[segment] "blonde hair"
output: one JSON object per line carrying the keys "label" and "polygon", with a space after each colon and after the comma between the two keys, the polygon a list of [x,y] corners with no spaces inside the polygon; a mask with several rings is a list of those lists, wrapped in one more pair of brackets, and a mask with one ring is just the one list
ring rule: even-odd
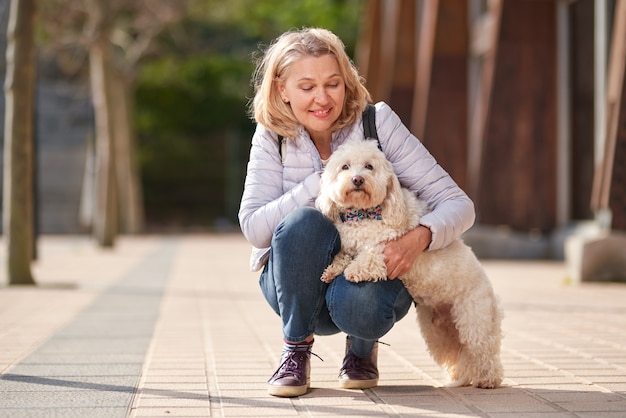
{"label": "blonde hair", "polygon": [[283,102],[278,91],[278,81],[285,81],[294,62],[309,55],[315,57],[330,55],[336,58],[346,89],[342,113],[334,124],[333,129],[338,130],[355,122],[364,110],[371,97],[364,84],[364,79],[359,74],[356,68],[346,53],[344,43],[333,33],[325,29],[317,28],[305,28],[300,30],[293,30],[284,33],[271,43],[257,62],[252,78],[254,89],[254,97],[250,106],[250,113],[254,120],[280,135],[288,138],[297,136],[300,124],[294,115],[289,104]]}

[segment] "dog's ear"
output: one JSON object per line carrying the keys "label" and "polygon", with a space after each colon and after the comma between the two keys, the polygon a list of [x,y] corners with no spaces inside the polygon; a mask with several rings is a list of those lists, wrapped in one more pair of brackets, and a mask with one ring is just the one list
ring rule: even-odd
{"label": "dog's ear", "polygon": [[383,221],[395,229],[403,227],[407,223],[408,212],[403,192],[398,179],[391,169],[388,177],[387,194],[383,204],[383,208],[382,217]]}
{"label": "dog's ear", "polygon": [[316,200],[315,204],[318,209],[333,222],[338,222],[340,218],[340,209],[336,203],[331,199],[329,195],[330,191],[330,186],[326,175],[322,175],[321,186],[321,192]]}
{"label": "dog's ear", "polygon": [[340,212],[339,208],[333,200],[329,198],[327,194],[321,194],[316,200],[316,207],[326,216],[332,221],[335,222],[339,221],[340,217]]}

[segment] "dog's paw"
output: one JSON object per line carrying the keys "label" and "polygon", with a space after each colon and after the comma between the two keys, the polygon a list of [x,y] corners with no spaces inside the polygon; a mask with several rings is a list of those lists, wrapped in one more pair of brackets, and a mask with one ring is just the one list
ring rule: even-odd
{"label": "dog's paw", "polygon": [[345,274],[345,279],[351,282],[355,282],[355,283],[364,281],[367,279],[365,279],[361,276],[353,274]]}
{"label": "dog's paw", "polygon": [[322,282],[328,283],[332,282],[340,273],[338,273],[333,269],[329,265],[324,271],[321,277],[320,278]]}
{"label": "dog's paw", "polygon": [[345,269],[344,274],[347,281],[354,282],[360,282],[365,281],[369,279],[366,274],[367,272],[362,269],[358,268],[359,267],[357,263],[352,263]]}
{"label": "dog's paw", "polygon": [[480,380],[474,385],[478,388],[485,389],[493,389],[498,388],[501,384],[501,379],[497,378],[495,379],[488,379]]}
{"label": "dog's paw", "polygon": [[377,277],[373,276],[370,271],[364,270],[352,269],[348,268],[344,273],[345,278],[349,281],[354,282],[373,281],[386,280],[386,277],[382,278]]}
{"label": "dog's paw", "polygon": [[331,275],[327,275],[323,274],[320,278],[321,281],[327,283],[331,283],[336,277],[337,276]]}

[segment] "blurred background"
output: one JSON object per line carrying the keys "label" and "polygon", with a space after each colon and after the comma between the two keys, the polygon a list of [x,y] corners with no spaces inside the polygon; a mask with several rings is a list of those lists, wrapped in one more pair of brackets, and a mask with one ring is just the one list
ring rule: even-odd
{"label": "blurred background", "polygon": [[[321,25],[341,36],[376,101],[386,101],[476,203],[477,224],[465,237],[481,257],[532,258],[562,258],[565,237],[585,227],[626,230],[626,97],[623,86],[626,28],[625,0],[167,0],[39,0],[35,17],[36,69],[34,133],[35,234],[93,234],[102,246],[113,245],[116,234],[238,231],[237,214],[254,124],[247,115],[254,52],[287,29]],[[9,0],[0,0],[0,79],[5,80]],[[0,117],[0,143],[4,138],[5,117]],[[5,97],[0,95],[0,116],[5,116]]]}

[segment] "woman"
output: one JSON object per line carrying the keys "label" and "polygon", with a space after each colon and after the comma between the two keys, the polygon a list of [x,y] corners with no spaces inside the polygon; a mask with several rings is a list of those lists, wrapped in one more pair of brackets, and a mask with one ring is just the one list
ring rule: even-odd
{"label": "woman", "polygon": [[389,331],[409,310],[412,300],[400,280],[392,280],[407,272],[420,252],[444,247],[457,238],[474,223],[474,204],[402,123],[397,115],[384,103],[376,104],[376,127],[381,147],[403,185],[427,202],[432,212],[422,217],[422,224],[397,240],[387,243],[384,251],[389,281],[353,283],[340,276],[330,284],[322,283],[320,276],[340,247],[338,232],[331,222],[313,207],[320,190],[320,174],[333,151],[350,138],[363,138],[362,113],[371,98],[338,37],[325,29],[309,28],[284,33],[271,44],[260,59],[253,77],[255,92],[250,111],[258,125],[253,137],[239,217],[242,231],[254,248],[251,259],[252,271],[262,269],[260,284],[264,296],[282,320],[284,343],[280,366],[268,382],[270,395],[287,397],[304,395],[309,388],[310,358],[314,334],[327,335],[342,332],[347,334],[345,356],[339,375],[341,387],[362,389],[376,386],[378,382],[377,357],[377,340]]}

